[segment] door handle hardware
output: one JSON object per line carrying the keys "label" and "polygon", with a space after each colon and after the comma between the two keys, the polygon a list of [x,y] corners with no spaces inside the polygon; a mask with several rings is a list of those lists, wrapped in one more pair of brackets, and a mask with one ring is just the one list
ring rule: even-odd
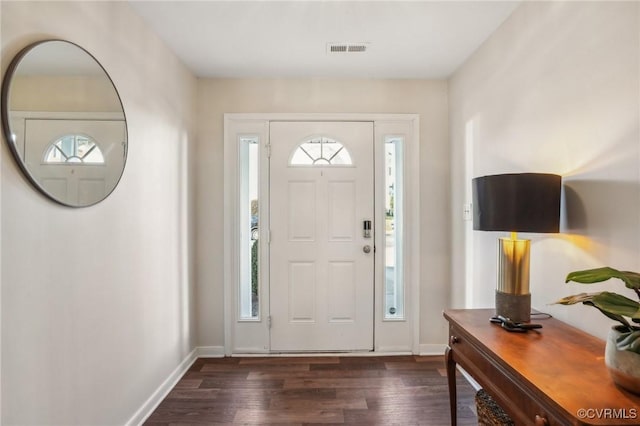
{"label": "door handle hardware", "polygon": [[363,246],[363,252],[366,253],[370,253],[371,251],[371,247],[370,245],[367,245]]}

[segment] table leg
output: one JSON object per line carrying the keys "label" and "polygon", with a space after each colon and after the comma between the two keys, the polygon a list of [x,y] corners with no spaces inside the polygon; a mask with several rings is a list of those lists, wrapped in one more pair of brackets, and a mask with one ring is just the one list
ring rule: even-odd
{"label": "table leg", "polygon": [[456,426],[457,424],[457,400],[456,377],[456,363],[453,356],[453,351],[448,345],[445,352],[446,369],[448,384],[450,405],[451,425]]}

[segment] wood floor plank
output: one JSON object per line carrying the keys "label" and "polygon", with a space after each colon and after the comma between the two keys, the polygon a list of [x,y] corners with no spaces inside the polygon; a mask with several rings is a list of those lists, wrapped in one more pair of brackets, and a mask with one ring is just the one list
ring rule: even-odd
{"label": "wood floor plank", "polygon": [[[389,377],[396,378],[402,376],[397,372],[382,370],[367,370],[358,369],[354,370],[314,370],[295,372],[277,371],[279,372],[263,371],[255,371],[248,374],[247,380],[282,379],[282,380],[291,379],[335,378],[380,378]],[[434,374],[432,371],[425,374]]]}
{"label": "wood floor plank", "polygon": [[220,391],[219,389],[185,389],[176,387],[167,395],[167,399],[214,399]]}
{"label": "wood floor plank", "polygon": [[289,410],[310,409],[332,410],[335,409],[368,409],[366,398],[345,398],[323,399],[299,399],[295,400],[280,397],[271,399],[269,407],[271,409]]}
{"label": "wood floor plank", "polygon": [[289,399],[336,399],[336,389],[237,389],[220,389],[217,398],[218,400],[247,399],[266,399],[282,397]]}
{"label": "wood floor plank", "polygon": [[274,409],[264,410],[252,410],[240,409],[237,413],[233,422],[244,424],[266,424],[294,422],[311,424],[324,423],[344,423],[344,415],[342,410],[335,409],[331,410],[315,409],[283,410]]}
{"label": "wood floor plank", "polygon": [[[448,414],[443,417],[443,412],[448,411],[448,405],[444,405],[437,407],[407,409],[406,407],[382,409],[352,410],[344,410],[345,424],[382,425],[413,425],[420,424],[434,426],[449,426]],[[464,419],[472,420],[474,425],[477,423],[477,419],[469,409],[468,412],[459,410],[458,415],[458,425],[465,424]]]}
{"label": "wood floor plank", "polygon": [[319,378],[315,379],[289,379],[284,381],[284,388],[287,389],[314,388],[352,388],[356,387],[361,388],[378,388],[399,387],[403,386],[402,380],[398,378]]}
{"label": "wood floor plank", "polygon": [[348,371],[351,370],[385,370],[385,363],[380,361],[373,361],[368,360],[360,362],[342,362],[335,364],[319,364],[310,365],[310,370],[314,371],[319,370],[323,371],[330,370]]}
{"label": "wood floor plank", "polygon": [[424,386],[428,386],[437,385],[443,383],[443,377],[438,374],[437,376],[433,376],[429,377],[425,376],[401,376],[401,381],[402,379],[404,385],[410,387]]}
{"label": "wood floor plank", "polygon": [[[310,371],[310,364],[306,363],[295,363],[290,365],[282,363],[270,364],[263,363],[257,364],[249,364],[241,363],[234,367],[232,373],[240,374],[251,371],[270,371],[274,372],[281,371]],[[218,372],[229,372],[229,366],[224,364],[205,364],[199,371],[199,373]]]}
{"label": "wood floor plank", "polygon": [[[416,398],[425,397],[448,397],[448,387],[446,384],[432,386],[416,387],[406,388],[408,387],[386,389],[372,388],[367,389],[357,388],[336,389],[336,398],[363,397],[369,401],[379,399],[393,399],[407,397],[407,396]],[[458,389],[458,393],[462,400],[466,402],[474,397],[475,393],[471,387],[467,385],[461,385]]]}
{"label": "wood floor plank", "polygon": [[229,400],[217,399],[208,400],[182,399],[174,399],[163,401],[163,409],[179,410],[186,409],[194,411],[207,410],[225,410],[236,411],[239,409],[266,409],[270,408],[270,399],[266,398],[267,399],[233,399]]}
{"label": "wood floor plank", "polygon": [[207,409],[203,410],[181,409],[169,409],[159,408],[148,418],[148,423],[157,423],[172,424],[177,423],[200,424],[214,424],[222,422],[230,423],[234,420],[237,410],[231,409]]}
{"label": "wood floor plank", "polygon": [[349,356],[339,357],[339,362],[343,364],[353,363],[356,364],[372,362],[408,362],[417,360],[413,355],[397,355],[395,356],[361,356],[363,357],[355,356]]}
{"label": "wood floor plank", "polygon": [[195,389],[199,388],[202,382],[202,379],[196,378],[198,379],[183,378],[176,384],[175,388],[178,389]]}
{"label": "wood floor plank", "polygon": [[251,370],[228,370],[226,371],[207,371],[203,372],[199,371],[189,371],[184,375],[183,379],[201,380],[208,377],[218,378],[222,378],[238,380],[245,380],[250,371]]}
{"label": "wood floor plank", "polygon": [[[434,364],[425,362],[385,362],[384,364],[386,369],[391,370],[407,370],[412,371],[416,370],[425,371],[434,371]],[[442,367],[442,365],[438,363],[437,367]]]}
{"label": "wood floor plank", "polygon": [[225,378],[220,378],[208,377],[203,379],[200,388],[259,388],[276,388],[274,389],[283,388],[284,380],[236,380]]}
{"label": "wood floor plank", "polygon": [[322,357],[315,356],[303,357],[305,356],[297,357],[261,357],[239,358],[239,365],[258,365],[262,364],[267,365],[277,365],[282,364],[286,365],[303,364],[314,364],[318,363],[323,364],[337,364],[341,362],[339,357],[322,356]]}

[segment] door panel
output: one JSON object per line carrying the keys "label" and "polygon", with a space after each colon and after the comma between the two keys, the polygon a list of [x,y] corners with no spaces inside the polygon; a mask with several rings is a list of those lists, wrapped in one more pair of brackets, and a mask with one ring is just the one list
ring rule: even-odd
{"label": "door panel", "polygon": [[288,308],[290,315],[289,322],[315,322],[315,279],[316,273],[315,262],[294,262],[289,262]]}
{"label": "door panel", "polygon": [[[373,150],[373,122],[272,122],[270,128],[271,159],[270,168],[270,212],[271,224],[270,263],[271,351],[348,351],[373,349],[374,250],[366,254],[362,248],[366,245],[373,246],[374,237],[364,238],[362,230],[363,220],[374,221]],[[290,159],[307,161],[306,165],[291,165]],[[319,159],[315,164],[310,164],[315,157]],[[304,151],[296,150],[302,144]]]}
{"label": "door panel", "polygon": [[353,322],[356,318],[356,295],[357,289],[355,285],[356,281],[355,272],[355,262],[329,262],[328,292],[329,300],[329,322]]}
{"label": "door panel", "polygon": [[312,181],[289,181],[288,186],[288,197],[287,202],[288,206],[289,230],[289,241],[314,241],[316,228],[308,223],[316,223],[316,208],[315,204],[316,198],[316,183]]}
{"label": "door panel", "polygon": [[339,182],[334,181],[328,183],[329,223],[329,241],[343,241],[347,242],[354,241],[355,231],[353,224],[356,223],[355,218],[355,184],[353,181]]}

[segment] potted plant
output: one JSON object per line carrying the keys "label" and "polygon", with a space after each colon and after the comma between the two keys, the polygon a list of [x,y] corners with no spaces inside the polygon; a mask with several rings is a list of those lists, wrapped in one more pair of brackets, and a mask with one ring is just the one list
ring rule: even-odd
{"label": "potted plant", "polygon": [[[620,294],[604,291],[596,293],[581,293],[563,298],[555,303],[566,305],[581,304],[595,307],[608,317],[620,323],[612,327],[608,336],[605,353],[605,363],[614,382],[625,389],[640,395],[640,302],[631,299]],[[626,287],[632,289],[640,300],[640,274],[635,272],[621,271],[608,267],[571,272],[567,276],[565,282],[571,281],[584,284],[588,284],[606,281],[611,278],[617,278],[623,281]]]}

